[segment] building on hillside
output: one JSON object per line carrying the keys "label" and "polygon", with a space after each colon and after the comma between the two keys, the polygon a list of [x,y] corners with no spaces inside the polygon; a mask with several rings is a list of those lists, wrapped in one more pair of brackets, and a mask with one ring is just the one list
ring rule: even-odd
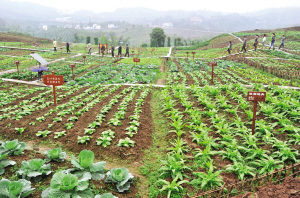
{"label": "building on hillside", "polygon": [[162,27],[173,27],[173,23],[169,23],[171,22],[167,23],[163,23]]}
{"label": "building on hillside", "polygon": [[97,24],[93,24],[93,29],[100,30],[101,28],[101,26]]}
{"label": "building on hillside", "polygon": [[47,31],[47,25],[43,25],[42,28],[42,29]]}
{"label": "building on hillside", "polygon": [[76,29],[81,29],[80,25],[76,25],[75,28]]}
{"label": "building on hillside", "polygon": [[115,27],[114,24],[108,24],[108,28],[112,29],[113,28]]}
{"label": "building on hillside", "polygon": [[200,24],[203,20],[202,21],[201,17],[193,17],[189,20],[193,23],[191,24]]}

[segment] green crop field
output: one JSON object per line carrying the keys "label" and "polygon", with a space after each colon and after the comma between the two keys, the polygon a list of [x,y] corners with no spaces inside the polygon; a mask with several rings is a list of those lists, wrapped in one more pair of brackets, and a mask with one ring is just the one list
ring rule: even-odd
{"label": "green crop field", "polygon": [[[253,35],[274,32],[272,31],[251,31],[217,35],[202,43],[186,47],[170,47],[144,48],[138,47],[140,43],[148,42],[150,29],[141,29],[142,33],[135,33],[139,26],[123,32],[113,31],[126,37],[135,37],[137,44],[130,42],[129,57],[125,57],[126,51],[123,45],[122,54],[117,57],[117,48],[113,58],[109,47],[102,56],[97,45],[93,45],[90,55],[86,45],[71,43],[70,53],[66,52],[65,43],[58,43],[57,52],[53,51],[52,41],[31,37],[25,37],[0,33],[0,184],[0,197],[27,197],[31,198],[78,197],[87,198],[116,197],[149,197],[153,198],[202,197],[200,193],[207,193],[212,189],[222,187],[218,194],[235,196],[255,189],[255,182],[246,190],[228,187],[236,182],[251,181],[255,177],[269,176],[268,181],[275,182],[295,173],[297,170],[287,171],[287,167],[300,163],[300,72],[299,31],[286,29],[274,30],[279,35],[285,33],[287,42],[284,49],[278,50],[280,43],[278,38],[275,51],[262,47],[261,42],[255,52],[253,45],[254,39]],[[37,53],[48,62],[48,70],[42,74],[49,83],[56,83],[60,77],[54,75],[64,76],[59,86],[54,87],[45,85],[43,78],[36,72],[32,72],[32,68],[39,68],[39,63],[29,55],[33,52]],[[241,52],[242,44],[238,37],[243,38],[246,35],[248,39],[247,52]],[[270,177],[276,170],[285,170],[285,174]],[[263,101],[253,101],[250,96],[263,96]],[[229,41],[233,43],[231,55],[227,52]]]}

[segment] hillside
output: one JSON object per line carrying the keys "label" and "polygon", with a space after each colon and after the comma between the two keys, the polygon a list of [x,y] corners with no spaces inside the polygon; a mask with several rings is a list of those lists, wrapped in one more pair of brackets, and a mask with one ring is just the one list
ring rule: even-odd
{"label": "hillside", "polygon": [[0,32],[0,41],[5,42],[18,42],[35,43],[48,43],[52,41],[49,39],[35,37],[27,35],[23,35],[11,33],[8,33]]}

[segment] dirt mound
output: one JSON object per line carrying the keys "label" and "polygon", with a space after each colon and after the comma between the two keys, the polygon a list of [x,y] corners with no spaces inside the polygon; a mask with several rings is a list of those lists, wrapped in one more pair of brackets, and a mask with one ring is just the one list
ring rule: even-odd
{"label": "dirt mound", "polygon": [[259,187],[255,188],[255,192],[254,193],[250,192],[240,195],[233,197],[236,198],[300,198],[300,178],[287,177],[285,180],[282,184],[278,185],[265,185],[267,186]]}

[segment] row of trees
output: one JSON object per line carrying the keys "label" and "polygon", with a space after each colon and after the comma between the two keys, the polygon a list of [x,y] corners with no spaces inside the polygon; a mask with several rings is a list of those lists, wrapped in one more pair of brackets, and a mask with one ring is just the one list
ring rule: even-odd
{"label": "row of trees", "polygon": [[[171,39],[168,35],[167,40],[168,41],[164,41],[166,40],[166,36],[163,29],[158,27],[153,29],[150,35],[150,47],[171,47]],[[194,39],[182,39],[181,37],[177,37],[175,38],[174,39],[174,46],[182,46],[195,45],[203,42],[209,39],[210,38]],[[146,45],[145,43],[140,46],[142,47],[147,47],[147,43]]]}
{"label": "row of trees", "polygon": [[[105,44],[112,44],[116,46],[120,44],[121,42],[123,43],[127,43],[129,41],[130,37],[128,37],[124,39],[122,34],[118,39],[116,36],[112,36],[110,40],[103,34],[102,34],[100,38],[100,42],[98,37],[94,37],[93,40],[94,40],[94,44],[97,45],[100,43]],[[79,43],[80,40],[84,40],[81,38],[80,39],[77,33],[74,34],[75,42]],[[87,36],[86,39],[86,43],[91,43],[91,36]]]}

